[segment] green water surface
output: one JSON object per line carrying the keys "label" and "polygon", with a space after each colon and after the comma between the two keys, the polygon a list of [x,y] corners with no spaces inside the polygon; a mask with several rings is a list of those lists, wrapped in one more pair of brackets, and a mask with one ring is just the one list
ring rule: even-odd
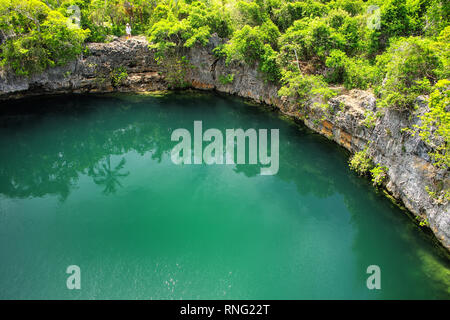
{"label": "green water surface", "polygon": [[[2,103],[0,119],[0,299],[311,299],[429,299],[450,297],[450,272],[448,259],[423,230],[416,226],[407,215],[373,187],[368,179],[360,178],[348,169],[348,153],[332,142],[261,107],[250,105],[239,99],[199,93],[174,93],[158,96],[128,95],[52,97]],[[178,128],[193,130],[194,120],[202,120],[204,128],[280,129],[280,167],[277,176],[261,176],[259,165],[174,165],[169,154],[176,143],[170,140],[172,131]],[[366,285],[368,265],[378,265],[381,270],[381,290],[369,290]],[[66,267],[77,264],[81,270],[81,290],[68,290]]]}

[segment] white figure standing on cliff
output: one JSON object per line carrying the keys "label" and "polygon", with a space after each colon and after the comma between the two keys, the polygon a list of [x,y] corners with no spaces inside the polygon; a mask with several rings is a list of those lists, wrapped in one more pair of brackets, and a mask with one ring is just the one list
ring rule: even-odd
{"label": "white figure standing on cliff", "polygon": [[131,36],[131,27],[129,23],[126,24],[126,30],[127,38],[128,40]]}

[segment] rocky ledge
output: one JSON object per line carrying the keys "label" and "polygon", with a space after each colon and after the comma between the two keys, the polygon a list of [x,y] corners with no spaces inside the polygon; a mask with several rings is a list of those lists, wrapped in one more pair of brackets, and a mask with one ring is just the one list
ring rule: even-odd
{"label": "rocky ledge", "polygon": [[[329,100],[327,110],[313,105],[301,109],[294,101],[277,96],[278,88],[275,84],[266,82],[256,68],[241,64],[226,65],[224,60],[213,55],[211,49],[223,42],[220,38],[213,36],[207,46],[191,48],[185,52],[191,66],[182,75],[190,87],[205,90],[213,90],[233,94],[277,107],[280,111],[304,122],[309,128],[326,136],[353,153],[363,150],[367,147],[370,156],[374,162],[388,168],[384,187],[396,199],[402,202],[409,211],[423,220],[427,219],[431,229],[442,245],[450,252],[450,203],[439,203],[428,195],[425,187],[450,188],[449,170],[439,170],[432,165],[428,153],[432,149],[417,137],[401,131],[402,128],[409,127],[419,122],[417,115],[411,117],[407,114],[388,109],[384,110],[380,117],[375,117],[373,125],[367,126],[364,122],[368,113],[376,113],[376,98],[372,93],[360,90],[352,90]],[[148,44],[144,37],[134,37],[128,40],[116,39],[109,43],[92,43],[88,45],[89,54],[63,67],[54,68],[28,78],[18,77],[4,70],[0,74],[0,101],[34,95],[64,93],[127,91],[132,92],[163,90],[168,88],[168,84],[165,80],[163,69],[156,63],[153,51],[148,48]],[[113,79],[123,66],[129,75],[118,83]],[[427,110],[426,97],[420,97],[418,103],[422,104],[421,110]],[[229,83],[220,79],[230,74],[234,75],[233,81]]]}
{"label": "rocky ledge", "polygon": [[[0,100],[17,98],[34,95],[69,93],[126,91],[135,92],[161,90],[168,89],[163,77],[159,74],[157,65],[152,52],[148,48],[148,44],[144,37],[136,37],[126,40],[117,38],[109,43],[88,43],[88,54],[64,66],[50,69],[40,74],[33,75],[29,78],[15,76],[10,72],[0,71]],[[120,67],[125,67],[129,76],[118,85],[114,85],[115,74],[120,72]]]}

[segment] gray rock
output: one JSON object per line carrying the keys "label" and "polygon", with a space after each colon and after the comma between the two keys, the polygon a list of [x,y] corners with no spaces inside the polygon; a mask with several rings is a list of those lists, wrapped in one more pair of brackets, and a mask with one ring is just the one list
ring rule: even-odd
{"label": "gray rock", "polygon": [[[369,145],[369,154],[375,162],[389,168],[385,188],[408,209],[415,215],[428,219],[431,229],[444,247],[450,250],[450,204],[437,204],[426,192],[425,187],[440,184],[446,188],[450,186],[448,170],[439,170],[432,165],[428,153],[432,150],[432,146],[426,144],[417,137],[400,130],[420,123],[419,113],[410,118],[407,114],[388,109],[382,111],[382,115],[376,118],[374,127],[368,129],[363,123],[367,112],[377,112],[375,95],[367,91],[353,90],[329,100],[331,112],[327,113],[311,104],[301,111],[294,100],[278,96],[278,85],[266,81],[256,65],[250,66],[238,63],[225,64],[224,59],[215,57],[211,50],[225,41],[214,34],[206,47],[197,46],[189,49],[186,54],[192,66],[188,71],[184,79],[191,87],[204,90],[215,90],[248,98],[277,107],[286,114],[302,120],[311,129],[327,136],[353,153],[360,151]],[[4,71],[0,72],[0,99],[10,99],[39,94],[75,92],[143,91],[163,90],[168,87],[154,58],[154,52],[148,48],[148,43],[144,37],[134,37],[128,40],[112,38],[110,43],[92,43],[88,45],[89,55],[62,67],[54,68],[28,78],[18,77],[9,72]],[[129,77],[118,87],[114,88],[111,83],[111,74],[119,67],[125,67]],[[426,97],[418,97],[417,102],[422,115],[427,109]],[[222,83],[219,77],[234,74],[234,80],[230,83]]]}

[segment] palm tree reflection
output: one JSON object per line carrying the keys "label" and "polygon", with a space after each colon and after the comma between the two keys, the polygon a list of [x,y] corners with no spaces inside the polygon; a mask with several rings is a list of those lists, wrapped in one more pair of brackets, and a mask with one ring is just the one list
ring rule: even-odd
{"label": "palm tree reflection", "polygon": [[103,185],[106,187],[102,192],[106,195],[115,193],[119,187],[123,187],[119,179],[129,176],[129,172],[122,173],[121,171],[126,163],[125,158],[122,158],[118,165],[113,168],[112,170],[111,166],[110,155],[108,155],[106,159],[101,163],[97,163],[94,167],[89,169],[89,176],[93,177],[94,182],[98,185]]}

